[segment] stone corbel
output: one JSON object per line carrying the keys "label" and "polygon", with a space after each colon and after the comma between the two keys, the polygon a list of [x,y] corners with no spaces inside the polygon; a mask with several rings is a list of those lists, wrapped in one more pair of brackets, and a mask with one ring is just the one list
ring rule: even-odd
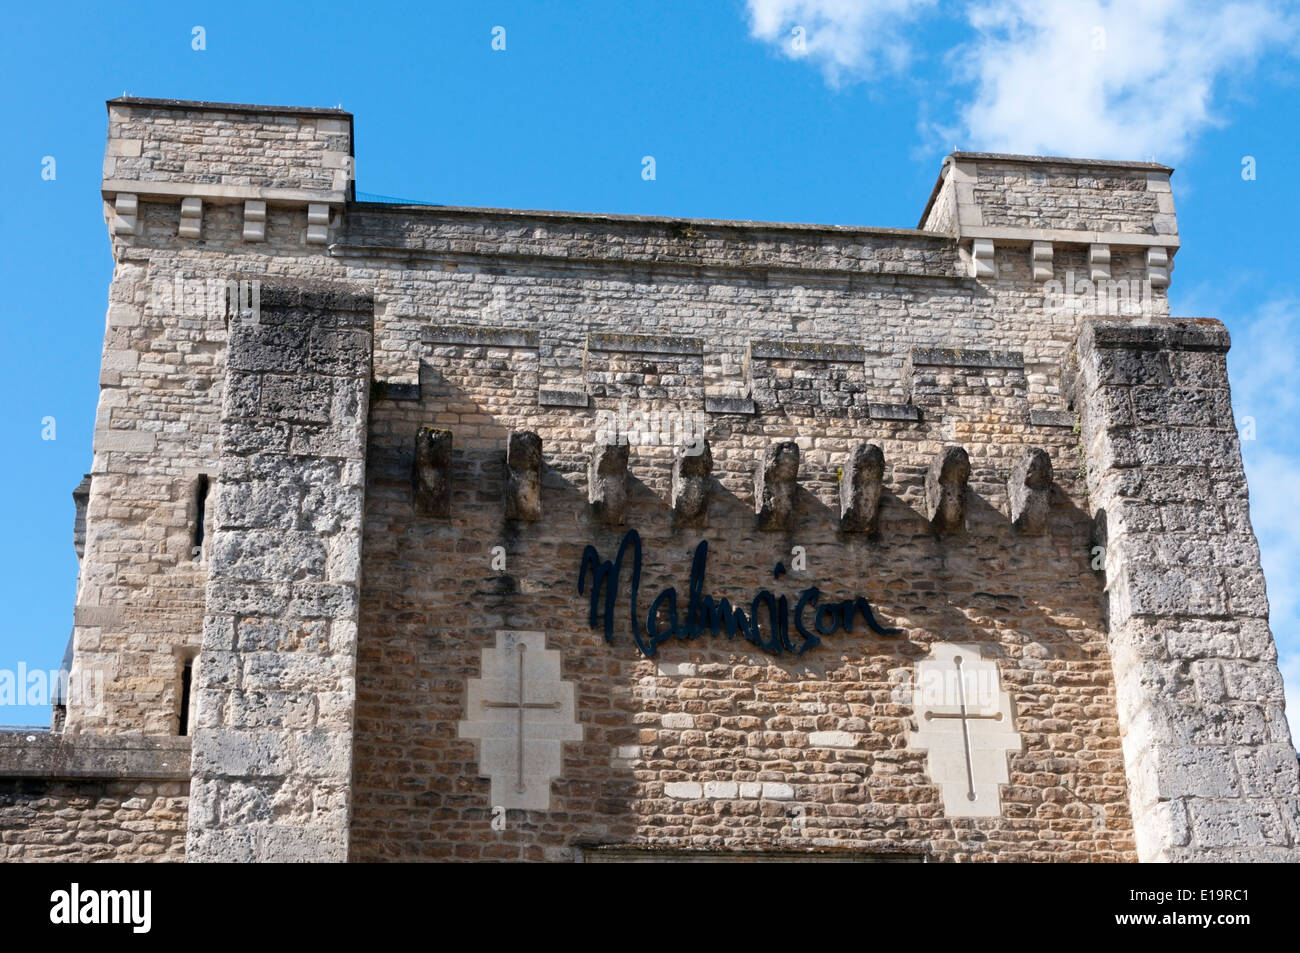
{"label": "stone corbel", "polygon": [[789,530],[792,524],[800,454],[798,445],[792,441],[785,441],[773,445],[766,450],[755,471],[755,506],[760,530]]}
{"label": "stone corbel", "polygon": [[1152,247],[1147,248],[1147,262],[1148,276],[1152,290],[1167,288],[1170,283],[1170,275],[1173,266],[1166,247]]}
{"label": "stone corbel", "polygon": [[1051,505],[1051,489],[1053,478],[1053,469],[1049,455],[1040,448],[1027,448],[1020,461],[1011,473],[1008,484],[1012,523],[1017,533],[1028,536],[1042,535],[1047,531]]}
{"label": "stone corbel", "polygon": [[623,524],[625,519],[627,496],[629,446],[626,442],[602,441],[595,445],[588,467],[588,497],[597,517],[610,529]]}
{"label": "stone corbel", "polygon": [[1089,257],[1090,277],[1091,281],[1107,280],[1111,279],[1111,259],[1110,246],[1105,244],[1091,244],[1089,248]]}
{"label": "stone corbel", "polygon": [[450,430],[421,427],[416,434],[415,464],[413,473],[415,506],[419,514],[442,518],[450,517],[453,434]]}
{"label": "stone corbel", "polygon": [[996,279],[997,273],[994,255],[994,243],[992,239],[978,238],[973,240],[971,258],[972,276],[976,278],[989,279]]}
{"label": "stone corbel", "polygon": [[883,452],[879,446],[860,442],[851,451],[848,464],[842,472],[840,484],[841,529],[847,532],[863,532],[872,533],[876,532],[885,463]]}
{"label": "stone corbel", "polygon": [[313,203],[308,205],[308,225],[306,239],[307,244],[326,244],[328,239],[328,231],[330,219],[330,207],[326,204]]}
{"label": "stone corbel", "polygon": [[710,447],[707,440],[700,439],[696,444],[680,448],[673,462],[672,477],[672,503],[678,524],[682,526],[699,527],[705,524],[712,481],[711,475],[713,464]]}
{"label": "stone corbel", "polygon": [[964,531],[967,511],[967,487],[971,470],[967,453],[963,448],[956,446],[947,446],[933,460],[926,474],[925,485],[927,516],[934,531],[941,534],[959,533]]}
{"label": "stone corbel", "polygon": [[266,240],[266,234],[267,205],[265,201],[257,200],[247,200],[244,204],[244,218],[242,235],[244,242],[261,242]]}
{"label": "stone corbel", "polygon": [[118,193],[115,198],[113,232],[117,235],[133,235],[138,233],[139,216],[138,195],[130,193]]}
{"label": "stone corbel", "polygon": [[506,456],[505,513],[506,519],[535,521],[541,518],[541,491],[542,441],[536,433],[527,431],[515,431],[510,434]]}
{"label": "stone corbel", "polygon": [[1047,281],[1053,278],[1053,247],[1051,242],[1033,241],[1031,247],[1031,256],[1032,276],[1035,281]]}
{"label": "stone corbel", "polygon": [[182,199],[178,232],[181,238],[196,239],[201,238],[202,220],[202,199],[198,197],[187,197]]}

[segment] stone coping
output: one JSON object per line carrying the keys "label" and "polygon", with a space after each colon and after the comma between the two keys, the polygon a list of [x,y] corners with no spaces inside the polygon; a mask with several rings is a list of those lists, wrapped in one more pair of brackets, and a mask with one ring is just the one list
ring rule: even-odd
{"label": "stone coping", "polygon": [[190,775],[191,738],[182,737],[123,734],[118,735],[53,733],[42,729],[18,728],[0,728],[0,778],[81,779],[188,780]]}
{"label": "stone coping", "polygon": [[195,110],[225,112],[237,112],[265,114],[320,116],[346,118],[351,122],[353,114],[340,108],[330,107],[306,107],[265,105],[184,100],[178,99],[123,96],[105,101],[108,109],[115,105],[173,109],[187,111]]}
{"label": "stone coping", "polygon": [[1084,353],[1093,348],[1118,348],[1148,350],[1162,349],[1225,352],[1230,349],[1230,335],[1223,323],[1215,318],[1154,318],[1144,323],[1116,320],[1094,320],[1085,322],[1080,334],[1079,347]]}

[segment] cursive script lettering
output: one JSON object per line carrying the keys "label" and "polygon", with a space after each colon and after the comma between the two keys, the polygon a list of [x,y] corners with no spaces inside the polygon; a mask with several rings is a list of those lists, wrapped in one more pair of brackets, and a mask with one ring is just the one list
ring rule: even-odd
{"label": "cursive script lettering", "polygon": [[[884,626],[876,618],[870,603],[863,597],[819,605],[820,589],[811,586],[800,593],[792,615],[787,597],[762,589],[751,601],[748,612],[725,599],[703,594],[708,552],[707,540],[698,543],[692,561],[684,616],[680,614],[676,588],[665,588],[651,601],[643,630],[638,605],[642,559],[641,539],[634,529],[624,535],[614,560],[603,560],[594,545],[585,546],[579,570],[578,594],[584,594],[590,581],[589,626],[594,629],[602,626],[606,643],[613,642],[618,597],[621,592],[625,557],[631,554],[631,569],[628,578],[628,607],[632,638],[645,656],[655,656],[659,645],[673,638],[692,640],[706,633],[733,639],[738,635],[770,654],[792,653],[799,656],[822,641],[820,637],[841,630],[852,632],[856,617],[860,616],[870,630],[881,635],[900,635],[903,630]],[[792,616],[799,643],[791,640],[790,623]],[[784,566],[778,562],[773,575],[778,578],[784,573]]]}

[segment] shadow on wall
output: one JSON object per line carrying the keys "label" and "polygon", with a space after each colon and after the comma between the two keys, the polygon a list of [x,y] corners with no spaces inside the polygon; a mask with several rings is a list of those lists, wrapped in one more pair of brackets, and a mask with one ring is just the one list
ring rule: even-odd
{"label": "shadow on wall", "polygon": [[[1098,723],[1095,737],[1049,742],[1064,705],[1113,707],[1099,580],[1089,569],[1090,519],[1057,486],[1047,535],[1016,538],[1006,512],[1006,474],[981,465],[975,447],[965,533],[940,537],[930,530],[912,449],[923,440],[919,423],[862,424],[864,433],[908,465],[886,475],[876,536],[840,532],[835,473],[801,472],[790,532],[759,532],[745,469],[716,468],[705,529],[677,527],[663,487],[664,448],[631,448],[626,523],[610,528],[594,517],[587,498],[586,470],[595,432],[594,412],[493,402],[475,394],[517,394],[507,368],[469,392],[425,365],[421,400],[372,403],[360,638],[352,838],[353,859],[444,858],[563,859],[578,844],[698,845],[702,830],[716,844],[790,845],[808,826],[860,849],[929,850],[932,843],[1001,824],[1022,840],[1064,817],[1087,829],[1095,814],[1075,800],[1104,801],[1114,850],[1127,850],[1127,795],[1122,783],[1103,789],[1084,763],[1109,758],[1122,779],[1117,728]],[[710,542],[704,592],[744,607],[761,588],[788,596],[792,607],[802,589],[817,585],[826,601],[866,596],[883,623],[905,632],[883,637],[862,626],[828,635],[805,656],[771,655],[724,635],[665,641],[651,660],[638,653],[630,633],[625,570],[612,643],[588,625],[589,596],[577,594],[578,568],[588,542],[611,560],[628,528],[636,528],[644,545],[638,609],[643,623],[654,595],[672,585],[684,610],[692,555],[700,539]],[[500,629],[539,630],[562,656],[562,678],[577,683],[577,714],[584,740],[567,744],[546,813],[506,811],[497,830],[475,743],[456,734],[466,710],[466,681],[480,677],[480,653]],[[934,641],[974,644],[998,662],[1027,748],[1013,757],[1003,819],[944,819],[921,753],[904,748],[911,718],[910,672]],[[791,804],[764,800],[713,803],[706,823],[691,802],[667,798],[664,785],[696,779],[773,779],[826,787],[825,799],[799,805],[801,829],[792,828]],[[416,432],[423,425],[453,430],[451,516],[442,520],[416,515],[411,487]],[[536,523],[504,519],[505,448],[511,431],[525,429],[543,435],[542,516]],[[852,724],[863,739],[852,760],[834,768],[813,759],[793,734],[810,719],[820,728]],[[712,418],[712,456],[756,460],[762,423],[754,417]],[[901,804],[911,805],[905,841],[889,835]],[[1074,795],[1039,783],[1053,771]],[[459,420],[474,420],[472,436],[456,438]],[[803,547],[808,567],[794,571],[794,547]],[[791,572],[774,580],[778,560]]]}

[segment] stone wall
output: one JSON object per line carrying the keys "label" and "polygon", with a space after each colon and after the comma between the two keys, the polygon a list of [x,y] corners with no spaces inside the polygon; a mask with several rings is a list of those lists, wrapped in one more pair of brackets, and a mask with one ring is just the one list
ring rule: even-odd
{"label": "stone wall", "polygon": [[[1125,659],[1143,613],[1125,609],[1116,581],[1152,558],[1092,570],[1096,510],[1139,513],[1144,486],[1115,490],[1094,436],[1128,426],[1105,416],[1120,405],[1154,409],[1140,386],[1116,405],[1091,377],[1079,333],[1110,307],[1098,297],[1060,303],[1072,279],[1145,286],[1141,323],[1166,317],[1169,259],[1179,247],[1166,166],[956,154],[948,161],[919,230],[802,226],[350,203],[350,118],[346,113],[124,100],[112,103],[104,195],[115,257],[76,619],[74,676],[105,675],[97,705],[69,705],[72,734],[177,732],[181,667],[199,649],[192,858],[563,858],[591,845],[846,851],[934,859],[1114,859],[1214,856],[1229,825],[1257,825],[1226,849],[1294,851],[1270,639],[1261,619],[1249,529],[1224,530],[1222,593],[1218,616],[1171,619],[1179,661],[1205,692],[1222,673],[1225,713],[1250,729],[1233,753],[1236,789],[1208,798],[1163,786],[1184,751],[1154,730],[1143,744],[1142,693],[1157,690]],[[723,637],[665,643],[653,660],[638,656],[624,622],[607,645],[575,588],[584,545],[609,558],[628,527],[642,534],[644,594],[685,582],[695,544],[709,540],[708,592],[747,603],[759,589],[865,597],[903,636],[841,631],[797,659]],[[549,811],[493,811],[480,742],[457,731],[498,630],[541,631],[577,695],[581,741],[566,741]],[[999,665],[1023,747],[1010,755],[1000,818],[950,818],[910,736],[917,720],[906,680],[936,642],[970,644]],[[689,527],[675,512],[672,441],[639,442],[589,487],[600,428],[625,408],[702,419],[712,458],[707,518]],[[885,463],[876,532],[840,529],[841,485],[863,440],[880,445]],[[800,449],[793,512],[757,529],[755,472],[764,454],[791,441]],[[541,438],[540,519],[507,520],[506,445],[521,431]],[[343,376],[317,367],[306,326],[341,322],[367,340]],[[970,485],[938,507],[935,460],[960,445],[968,455]],[[1244,510],[1244,478],[1236,457],[1219,472],[1224,528]],[[360,297],[328,308],[273,291],[324,284]],[[1161,729],[1179,740],[1199,716],[1181,697]],[[226,282],[257,283],[261,310],[221,299]],[[1081,444],[1070,379],[1094,388],[1084,400]],[[323,379],[343,384],[351,402],[324,401]],[[1024,481],[1048,460],[1055,474],[1045,490]],[[1198,840],[1177,841],[1180,808]]]}
{"label": "stone wall", "polygon": [[[758,415],[709,415],[709,441],[716,479],[705,528],[679,528],[668,505],[672,447],[631,447],[626,525],[610,529],[592,514],[585,475],[601,410],[628,396],[606,392],[587,409],[539,408],[527,377],[515,379],[510,348],[437,347],[426,367],[419,400],[380,400],[372,407],[358,684],[353,858],[562,859],[584,844],[613,843],[728,849],[833,849],[951,859],[1127,860],[1134,857],[1099,582],[1089,568],[1090,519],[1083,508],[1077,438],[1072,428],[1028,423],[1022,360],[955,351],[942,359],[985,385],[926,398],[925,420],[872,420],[863,412],[832,416],[779,388],[760,398]],[[666,643],[652,661],[639,656],[621,613],[612,645],[587,625],[588,600],[575,589],[583,547],[590,541],[611,559],[624,530],[635,527],[644,547],[641,611],[664,585],[684,590],[691,552],[701,538],[711,543],[706,590],[745,605],[762,588],[793,595],[810,584],[839,599],[862,593],[904,638],[841,632],[799,658],[771,656],[725,637]],[[508,811],[498,832],[474,742],[456,737],[467,679],[479,675],[479,651],[501,629],[543,629],[576,686],[583,740],[569,745],[548,813]],[[998,659],[1027,748],[1013,757],[1000,820],[944,818],[921,755],[897,743],[912,713],[907,679],[912,665],[940,635]],[[878,537],[839,532],[839,477],[852,443],[879,441],[888,465]],[[938,539],[924,515],[924,474],[945,439],[964,444],[973,462],[967,532]],[[755,529],[753,468],[764,447],[791,438],[802,446],[796,516],[788,533]],[[1030,444],[1048,448],[1058,472],[1048,534],[1019,539],[1010,525],[1006,480],[1019,454]],[[546,466],[539,523],[504,521],[503,453],[511,430],[540,433]],[[422,517],[414,505],[411,482],[416,432],[420,426],[450,429],[454,440],[450,519]],[[646,354],[624,367],[633,408],[689,397],[676,356]],[[787,380],[822,379],[827,351],[786,344]],[[797,545],[807,548],[808,569],[773,582],[772,570]],[[504,573],[490,567],[494,545],[507,551]],[[652,400],[635,398],[640,386],[667,389]]]}
{"label": "stone wall", "polygon": [[190,859],[210,861],[279,860],[345,860],[347,855],[364,466],[370,377],[372,300],[328,291],[269,288],[262,292],[260,314],[233,319],[224,394],[218,504],[207,588],[203,644],[196,675],[197,725],[194,742],[189,845]]}
{"label": "stone wall", "polygon": [[973,227],[1042,231],[1104,233],[1113,244],[1137,242],[1136,236],[1173,236],[1175,246],[1177,229],[1169,183],[1171,168],[1152,162],[1114,162],[956,152],[946,160],[942,180],[923,218],[922,227],[947,234],[970,234]]}
{"label": "stone wall", "polygon": [[1109,600],[1110,642],[1139,849],[1147,860],[1294,860],[1300,836],[1300,776],[1285,714],[1283,687],[1268,621],[1268,606],[1230,399],[1226,366],[1227,332],[1219,322],[1199,319],[1145,325],[1096,322],[1085,327],[1079,349],[1078,396],[1088,454],[1088,486],[1101,528]]}
{"label": "stone wall", "polygon": [[138,185],[142,191],[174,190],[170,194],[264,199],[268,189],[288,196],[298,192],[344,192],[351,177],[351,115],[338,109],[279,109],[269,121],[264,108],[223,104],[219,109],[195,103],[178,103],[170,109],[166,100],[122,99],[109,102],[109,130],[103,174],[107,190],[124,191]]}
{"label": "stone wall", "polygon": [[127,862],[184,861],[188,782],[26,779],[0,779],[0,861]]}
{"label": "stone wall", "polygon": [[20,731],[0,731],[0,861],[183,861],[188,803],[190,749],[188,739],[154,739],[128,736],[100,737]]}

